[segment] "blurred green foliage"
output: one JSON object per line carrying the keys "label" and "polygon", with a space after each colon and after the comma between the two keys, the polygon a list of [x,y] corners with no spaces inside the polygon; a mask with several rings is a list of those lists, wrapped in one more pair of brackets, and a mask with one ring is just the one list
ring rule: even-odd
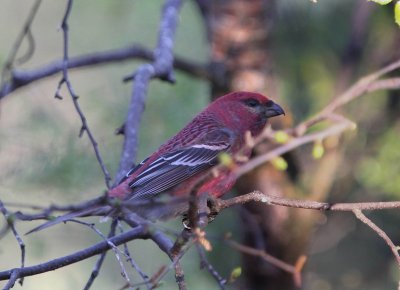
{"label": "blurred green foliage", "polygon": [[400,156],[400,124],[398,123],[392,129],[385,132],[376,145],[375,154],[362,160],[359,165],[359,169],[358,169],[360,181],[366,186],[376,190],[378,195],[387,195],[391,198],[400,198],[400,180],[399,176],[400,170],[400,162],[399,164]]}

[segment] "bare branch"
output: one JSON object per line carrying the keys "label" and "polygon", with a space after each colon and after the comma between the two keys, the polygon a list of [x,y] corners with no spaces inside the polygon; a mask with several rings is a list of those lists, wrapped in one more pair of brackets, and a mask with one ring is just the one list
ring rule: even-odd
{"label": "bare branch", "polygon": [[257,256],[263,259],[269,263],[282,270],[292,274],[293,275],[293,279],[297,287],[301,287],[301,272],[306,260],[306,256],[300,256],[297,261],[294,265],[289,264],[267,253],[263,250],[256,249],[245,245],[240,244],[235,241],[226,239],[225,241],[228,245],[237,250],[243,253],[250,255]]}
{"label": "bare branch", "polygon": [[78,102],[78,96],[75,92],[69,79],[68,70],[69,55],[68,51],[69,43],[68,24],[68,20],[72,6],[74,0],[70,0],[67,2],[67,6],[63,20],[61,26],[63,33],[64,46],[63,47],[64,51],[63,66],[63,77],[59,83],[56,93],[56,97],[61,98],[59,91],[63,83],[65,83],[70,94],[72,98],[74,106],[81,120],[82,124],[80,135],[81,136],[85,130],[86,131],[94,150],[96,157],[104,175],[105,181],[107,188],[110,188],[110,184],[111,178],[102,158],[98,148],[98,144],[93,135],[89,127],[85,116],[82,111]]}
{"label": "bare branch", "polygon": [[379,90],[392,90],[399,89],[400,85],[400,78],[398,77],[394,77],[392,78],[388,78],[380,80],[378,80],[372,83],[368,86],[367,92],[373,92]]}
{"label": "bare branch", "polygon": [[125,123],[124,132],[125,138],[118,171],[115,178],[115,182],[119,181],[131,167],[135,161],[137,153],[138,139],[138,134],[140,125],[149,83],[152,78],[156,76],[160,76],[169,82],[173,82],[172,67],[173,69],[173,55],[172,51],[174,43],[175,34],[177,26],[179,13],[182,4],[182,0],[166,0],[164,4],[159,31],[158,43],[154,53],[155,61],[151,64],[146,64],[141,66],[135,73],[135,78],[132,90],[132,97],[128,108],[128,112]]}
{"label": "bare branch", "polygon": [[20,275],[20,271],[18,270],[14,270],[16,271],[13,271],[11,276],[9,280],[3,289],[4,290],[8,290],[12,288],[13,288],[14,285],[17,279],[21,277]]}
{"label": "bare branch", "polygon": [[386,83],[381,80],[379,82],[379,78],[388,73],[400,68],[400,60],[397,60],[383,68],[379,70],[361,78],[353,85],[343,93],[338,96],[328,105],[322,110],[313,117],[297,126],[295,132],[301,135],[308,128],[320,120],[324,120],[327,115],[329,115],[339,108],[345,105],[353,100],[358,97],[368,92],[373,91],[380,89],[392,89],[399,88],[400,84],[396,79],[391,79],[391,81]]}
{"label": "bare branch", "polygon": [[[322,140],[330,136],[340,134],[346,130],[355,128],[357,126],[354,123],[343,117],[334,113],[334,111],[356,98],[361,96],[366,93],[386,89],[400,89],[400,78],[391,78],[379,80],[378,78],[387,73],[400,68],[400,60],[399,60],[378,71],[363,77],[342,94],[337,97],[323,109],[313,117],[306,121],[301,123],[294,128],[286,131],[293,136],[290,140],[286,143],[271,150],[262,155],[256,157],[240,167],[234,173],[239,177],[266,162],[269,161],[302,145],[319,140]],[[304,135],[310,127],[324,120],[331,120],[334,124],[327,128],[318,132]],[[272,139],[268,134],[268,130],[249,145],[251,148],[263,141],[267,138]]]}
{"label": "bare branch", "polygon": [[6,79],[10,77],[11,71],[18,52],[23,40],[27,35],[29,46],[27,53],[23,57],[20,62],[28,60],[33,53],[34,47],[34,40],[31,33],[31,26],[39,8],[42,0],[36,0],[32,7],[23,27],[15,42],[13,46],[2,70],[0,80],[0,87],[2,87]]}
{"label": "bare branch", "polygon": [[[92,285],[94,281],[98,275],[105,259],[107,252],[103,252],[99,257],[91,274],[89,279],[86,284],[84,288],[84,290],[89,290]],[[107,239],[109,239],[115,235],[116,226],[118,221],[116,220],[114,220],[111,225],[110,227],[110,231],[108,236]]]}
{"label": "bare branch", "polygon": [[21,268],[17,268],[0,272],[0,280],[5,280],[10,279],[13,275],[17,275],[17,278],[25,277],[39,274],[55,270],[77,262],[81,261],[109,250],[111,248],[110,243],[116,246],[127,242],[136,239],[148,239],[150,236],[147,227],[139,226],[129,231],[111,238],[107,241],[103,241],[96,244],[92,246],[69,255],[51,260],[51,261],[28,267]]}
{"label": "bare branch", "polygon": [[280,146],[254,158],[245,164],[239,167],[235,172],[238,177],[250,171],[256,167],[266,162],[271,160],[276,157],[288,152],[300,146],[317,140],[321,140],[328,137],[333,135],[337,135],[350,128],[354,128],[354,124],[350,122],[341,122],[331,126],[324,130],[315,133],[311,133],[303,136],[291,139],[287,143]]}
{"label": "bare branch", "polygon": [[[15,217],[12,216],[5,207],[2,201],[0,199],[0,210],[6,220],[7,224],[7,225],[11,230],[20,248],[21,254],[21,264],[20,268],[23,269],[25,266],[25,244],[21,238],[15,227],[14,223]],[[20,277],[15,276],[15,280],[13,282],[12,280],[14,277],[10,280],[11,282],[7,283],[11,286],[10,288],[14,285],[15,281]],[[23,278],[22,276],[19,283],[22,285],[23,283]],[[3,289],[8,289],[7,286]]]}
{"label": "bare branch", "polygon": [[[150,284],[149,277],[144,273],[133,259],[130,253],[127,243],[125,243],[123,244],[124,248],[124,251],[125,255],[127,258],[127,262],[129,262],[132,268],[136,270],[136,271],[142,279],[147,289],[147,290],[151,290],[151,286]],[[124,232],[122,226],[118,220],[115,220],[118,224],[121,234],[122,233]]]}
{"label": "bare branch", "polygon": [[52,218],[52,214],[57,211],[64,212],[74,212],[83,210],[92,207],[100,205],[105,205],[109,203],[107,196],[103,195],[93,199],[82,202],[77,204],[63,205],[58,205],[54,204],[47,207],[38,206],[21,204],[21,205],[13,203],[4,203],[11,206],[20,207],[18,206],[25,207],[35,210],[40,210],[40,212],[35,214],[28,214],[18,211],[13,213],[16,218],[22,221],[29,221]]}
{"label": "bare branch", "polygon": [[200,267],[202,268],[206,268],[208,271],[213,277],[217,282],[221,290],[222,290],[226,289],[225,284],[227,283],[226,279],[222,278],[221,276],[215,269],[212,265],[207,259],[206,254],[204,249],[200,244],[196,244],[196,246],[200,259],[200,263],[201,263]]}
{"label": "bare branch", "polygon": [[[99,52],[95,52],[79,56],[69,58],[68,69],[74,69],[83,67],[110,64],[137,59],[150,61],[154,60],[153,52],[139,45],[134,44],[122,48]],[[63,71],[63,60],[56,60],[41,66],[35,69],[28,70],[14,69],[10,80],[4,83],[0,88],[0,99],[1,99],[14,91],[30,84],[34,82]],[[178,57],[175,57],[174,62],[174,68],[201,79],[212,80],[212,76],[209,67],[204,64],[197,63],[193,61]],[[133,78],[131,77],[126,77],[125,82]]]}
{"label": "bare branch", "polygon": [[306,200],[302,200],[294,199],[271,195],[259,191],[255,191],[250,193],[225,200],[218,199],[217,201],[219,210],[234,206],[234,205],[247,203],[252,201],[265,203],[269,205],[275,205],[288,207],[329,211],[342,211],[365,210],[379,210],[400,208],[400,201],[378,202],[343,203],[331,203]]}
{"label": "bare branch", "polygon": [[390,248],[395,258],[399,268],[400,268],[400,256],[398,252],[399,248],[399,247],[395,245],[385,232],[373,222],[368,218],[364,215],[360,209],[354,209],[353,212],[356,217],[361,221],[368,226],[380,236],[386,243]]}
{"label": "bare branch", "polygon": [[[189,239],[182,243],[181,244],[179,236],[174,244],[180,243],[179,251],[174,251],[174,247],[168,238],[168,251],[164,251],[163,246],[158,243],[164,239],[164,234],[159,231],[150,231],[151,238],[162,250],[168,254],[172,262],[169,266],[161,266],[159,270],[155,274],[150,277],[148,281],[154,289],[158,285],[161,280],[170,270],[174,269],[175,271],[176,282],[177,282],[179,289],[183,290],[186,289],[186,285],[183,272],[183,268],[181,266],[180,261],[183,256],[189,249],[194,243],[189,241]],[[144,285],[142,283],[130,286],[135,286]],[[164,240],[161,244],[165,244]],[[158,233],[156,238],[155,233]]]}

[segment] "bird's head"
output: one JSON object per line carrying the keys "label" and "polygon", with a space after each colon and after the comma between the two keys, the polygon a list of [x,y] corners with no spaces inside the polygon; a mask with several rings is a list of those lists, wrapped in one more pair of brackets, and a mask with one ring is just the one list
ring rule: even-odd
{"label": "bird's head", "polygon": [[281,106],[280,106],[262,94],[249,92],[234,92],[221,97],[215,101],[216,107],[220,112],[219,115],[223,116],[223,121],[227,124],[234,126],[243,130],[249,130],[253,136],[258,135],[264,127],[268,119],[269,118],[281,115],[285,113]]}

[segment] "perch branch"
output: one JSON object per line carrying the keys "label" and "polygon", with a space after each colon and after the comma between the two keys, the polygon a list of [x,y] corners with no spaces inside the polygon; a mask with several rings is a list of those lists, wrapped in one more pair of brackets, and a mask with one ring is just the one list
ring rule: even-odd
{"label": "perch branch", "polygon": [[138,134],[148,88],[150,80],[155,76],[159,76],[166,81],[174,82],[172,73],[173,65],[173,49],[175,34],[177,26],[179,13],[182,4],[182,0],[166,0],[164,4],[159,31],[158,43],[154,53],[154,60],[152,64],[145,64],[139,67],[135,73],[134,82],[132,88],[131,100],[129,106],[124,128],[124,143],[118,170],[114,182],[118,182],[132,166],[136,159],[138,142]]}
{"label": "perch branch", "polygon": [[221,210],[239,204],[243,204],[254,201],[255,202],[261,202],[270,205],[285,206],[285,207],[309,209],[327,211],[342,211],[365,210],[374,210],[393,209],[400,208],[400,201],[376,202],[341,203],[335,203],[321,202],[309,200],[303,200],[287,198],[279,196],[272,195],[258,191],[253,191],[253,192],[239,196],[224,200],[220,199],[217,200],[218,209]]}

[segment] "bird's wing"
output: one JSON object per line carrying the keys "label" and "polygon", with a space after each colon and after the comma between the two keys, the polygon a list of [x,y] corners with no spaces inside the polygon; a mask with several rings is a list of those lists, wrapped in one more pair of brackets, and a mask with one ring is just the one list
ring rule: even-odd
{"label": "bird's wing", "polygon": [[138,164],[132,167],[126,174],[127,175],[124,175],[118,183],[119,184],[120,184],[126,180],[130,176],[140,169],[147,161],[150,157],[148,157],[142,161]]}
{"label": "bird's wing", "polygon": [[168,190],[191,177],[212,167],[218,163],[218,155],[222,152],[227,152],[231,148],[233,141],[232,133],[226,130],[218,129],[205,134],[201,139],[186,147],[163,154],[146,166],[146,168],[132,180],[129,184],[133,192],[128,199],[146,199]]}

